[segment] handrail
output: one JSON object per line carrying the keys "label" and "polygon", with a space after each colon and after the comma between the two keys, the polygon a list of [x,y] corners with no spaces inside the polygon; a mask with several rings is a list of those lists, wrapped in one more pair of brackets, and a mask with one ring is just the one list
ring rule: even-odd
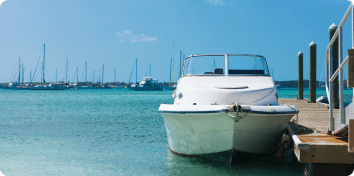
{"label": "handrail", "polygon": [[341,64],[334,74],[332,76],[330,79],[330,83],[333,83],[337,76],[338,76],[339,72],[339,70],[344,68],[344,67],[347,63],[349,59],[349,56],[347,56],[343,62]]}
{"label": "handrail", "polygon": [[[353,5],[351,2],[350,5],[338,27],[330,42],[329,41],[329,45],[327,47],[327,51],[328,51],[335,41],[339,34],[339,29],[344,26],[345,23],[347,19],[352,11]],[[329,60],[328,56],[326,59],[327,63]]]}
{"label": "handrail", "polygon": [[[334,90],[333,84],[334,80],[339,76],[339,93],[340,97],[339,101],[340,109],[339,113],[342,125],[346,123],[344,111],[343,88],[343,70],[344,66],[348,63],[349,57],[347,56],[343,62],[343,27],[345,23],[351,12],[353,12],[352,18],[353,32],[352,36],[353,46],[354,48],[354,13],[353,9],[354,9],[353,2],[351,2],[345,14],[336,30],[329,43],[326,50],[326,89],[328,97],[329,103],[329,131],[334,131],[333,105],[333,88]],[[340,65],[333,74],[333,44],[338,38],[338,55]],[[333,29],[331,25],[330,29]]]}

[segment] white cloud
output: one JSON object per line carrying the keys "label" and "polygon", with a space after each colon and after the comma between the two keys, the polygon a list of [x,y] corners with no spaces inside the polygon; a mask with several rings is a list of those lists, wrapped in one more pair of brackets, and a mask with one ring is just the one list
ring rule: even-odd
{"label": "white cloud", "polygon": [[122,32],[117,32],[116,35],[118,35],[120,43],[121,42],[123,42],[128,41],[133,43],[138,42],[151,42],[158,41],[158,39],[157,37],[153,37],[145,36],[145,34],[134,35],[131,31],[125,30]]}
{"label": "white cloud", "polygon": [[210,4],[219,5],[223,5],[226,3],[222,0],[207,0]]}
{"label": "white cloud", "polygon": [[2,4],[2,3],[6,1],[7,0],[0,0],[0,8]]}

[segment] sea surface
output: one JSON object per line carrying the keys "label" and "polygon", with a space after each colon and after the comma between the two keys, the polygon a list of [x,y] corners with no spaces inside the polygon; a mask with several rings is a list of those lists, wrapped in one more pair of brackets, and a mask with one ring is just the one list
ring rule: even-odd
{"label": "sea surface", "polygon": [[[163,118],[157,111],[161,103],[172,103],[171,91],[138,92],[125,89],[99,90],[32,91],[28,90],[8,90],[0,89],[0,170],[6,176],[19,175],[124,175],[223,175],[243,176],[260,175],[275,176],[280,175],[297,176],[304,175],[301,167],[290,151],[286,152],[282,161],[275,157],[257,157],[231,165],[178,156],[169,151]],[[297,98],[297,89],[283,89],[278,90],[279,98]],[[351,101],[353,90],[345,90],[345,101]],[[324,90],[318,90],[318,97],[326,94]],[[303,95],[308,98],[308,88]]]}

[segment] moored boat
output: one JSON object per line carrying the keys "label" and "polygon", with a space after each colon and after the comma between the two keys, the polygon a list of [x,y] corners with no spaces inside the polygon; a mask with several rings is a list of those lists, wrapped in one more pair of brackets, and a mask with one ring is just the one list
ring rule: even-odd
{"label": "moored boat", "polygon": [[158,81],[153,79],[150,77],[143,77],[141,82],[138,84],[134,84],[128,87],[130,90],[141,91],[158,91],[162,90],[162,88],[158,83]]}
{"label": "moored boat", "polygon": [[52,83],[47,86],[41,85],[33,86],[29,89],[34,90],[64,90],[64,87],[61,87],[57,86],[53,83]]}
{"label": "moored boat", "polygon": [[227,163],[232,163],[238,160],[235,154],[239,152],[257,154],[271,154],[275,152],[288,123],[290,120],[298,111],[294,105],[279,105],[278,101],[276,85],[272,77],[270,77],[266,60],[263,56],[255,55],[244,55],[227,54],[223,55],[193,55],[186,58],[184,62],[183,73],[173,94],[174,104],[160,104],[159,112],[163,117],[165,124],[169,146],[171,151],[177,154],[191,157],[195,157]]}

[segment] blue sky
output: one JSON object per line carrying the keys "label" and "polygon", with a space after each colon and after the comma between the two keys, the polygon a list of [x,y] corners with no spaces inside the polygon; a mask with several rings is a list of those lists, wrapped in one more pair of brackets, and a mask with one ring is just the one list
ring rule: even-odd
{"label": "blue sky", "polygon": [[[178,60],[180,51],[187,56],[193,54],[257,54],[266,57],[270,71],[274,73],[275,80],[297,80],[297,53],[301,50],[304,54],[304,79],[309,79],[309,45],[313,40],[317,45],[317,80],[324,80],[324,72],[323,68],[326,48],[329,40],[328,28],[333,22],[338,25],[349,6],[350,2],[345,0],[300,0],[296,1],[270,0],[157,0],[150,1],[142,0],[105,0],[101,1],[71,0],[50,1],[46,0],[7,0],[0,6],[0,82],[12,81],[11,73],[18,68],[18,60],[20,56],[25,68],[25,81],[29,80],[30,70],[34,71],[44,43],[46,44],[46,81],[55,81],[55,70],[58,69],[58,80],[64,80],[65,74],[66,58],[69,58],[69,81],[73,80],[75,69],[79,66],[79,80],[84,80],[84,64],[88,61],[88,79],[92,79],[92,73],[94,69],[97,78],[103,64],[105,65],[104,81],[114,81],[114,68],[117,68],[117,81],[128,81],[136,58],[138,58],[138,81],[145,75],[150,64],[152,65],[152,76],[160,82],[169,81],[170,60],[173,56],[173,39],[174,41],[174,58]],[[351,15],[344,28],[344,52],[351,47]],[[135,74],[131,80],[135,80]]]}

